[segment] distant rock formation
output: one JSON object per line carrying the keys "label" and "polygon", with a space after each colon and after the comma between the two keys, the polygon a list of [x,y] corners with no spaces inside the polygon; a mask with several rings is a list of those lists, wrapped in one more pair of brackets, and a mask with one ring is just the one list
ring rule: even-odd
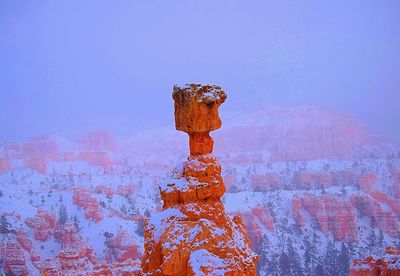
{"label": "distant rock formation", "polygon": [[292,199],[292,209],[295,220],[301,227],[305,226],[305,215],[308,215],[315,219],[316,227],[324,233],[331,233],[335,239],[352,243],[356,241],[358,236],[357,230],[356,215],[350,201],[337,196],[329,195],[314,196],[313,194],[308,194],[301,196],[294,196]]}
{"label": "distant rock formation", "polygon": [[174,169],[169,180],[159,188],[163,204],[163,211],[155,215],[146,221],[145,232],[145,250],[142,262],[142,268],[144,275],[212,275],[216,274],[239,275],[256,275],[256,265],[258,258],[250,249],[250,242],[244,229],[244,224],[239,216],[229,216],[225,212],[221,197],[225,192],[225,187],[221,174],[221,166],[217,159],[212,153],[214,143],[208,132],[221,128],[221,120],[218,114],[218,107],[226,100],[226,94],[219,86],[211,85],[190,84],[182,88],[177,86],[173,87],[173,98],[175,102],[175,122],[176,128],[189,134],[190,154],[188,160]]}
{"label": "distant rock formation", "polygon": [[349,276],[373,276],[377,275],[398,276],[400,275],[400,251],[394,246],[386,246],[386,252],[384,256],[380,259],[376,259],[373,257],[369,257],[364,260],[355,260],[349,271]]}

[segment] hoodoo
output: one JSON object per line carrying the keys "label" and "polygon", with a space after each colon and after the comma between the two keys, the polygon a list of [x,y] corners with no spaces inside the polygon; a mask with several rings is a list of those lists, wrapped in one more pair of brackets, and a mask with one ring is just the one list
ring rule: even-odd
{"label": "hoodoo", "polygon": [[245,232],[243,223],[240,217],[226,214],[221,198],[225,191],[225,187],[221,174],[221,166],[217,159],[212,153],[214,143],[209,132],[220,128],[222,123],[218,113],[218,107],[228,98],[220,86],[212,85],[189,84],[184,87],[173,86],[173,94],[175,113],[175,129],[189,133],[190,154],[187,161],[177,166],[172,172],[169,179],[160,188],[160,192],[163,203],[163,211],[154,215],[146,222],[145,231],[145,250],[142,262],[143,275],[256,275],[256,265],[259,258],[251,251],[249,238]]}

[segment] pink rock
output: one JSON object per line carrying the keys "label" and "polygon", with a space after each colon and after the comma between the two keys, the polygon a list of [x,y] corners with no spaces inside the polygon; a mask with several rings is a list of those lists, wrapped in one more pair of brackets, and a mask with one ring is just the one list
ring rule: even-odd
{"label": "pink rock", "polygon": [[115,151],[117,147],[117,144],[115,140],[110,133],[104,130],[98,130],[90,133],[79,139],[78,138],[78,143],[81,147],[83,151],[98,152],[111,151]]}
{"label": "pink rock", "polygon": [[31,252],[32,248],[32,242],[29,238],[29,234],[21,228],[19,228],[15,230],[16,237],[17,241],[26,251]]}
{"label": "pink rock", "polygon": [[355,214],[352,206],[349,200],[341,198],[337,196],[329,195],[315,196],[311,194],[309,194],[302,196],[297,196],[292,199],[296,206],[294,217],[295,219],[299,219],[299,225],[305,224],[300,213],[299,205],[301,200],[301,209],[305,210],[311,216],[316,220],[317,226],[324,234],[332,233],[335,239],[350,242],[355,242],[357,239],[357,227]]}
{"label": "pink rock", "polygon": [[95,165],[100,166],[107,170],[110,166],[111,165],[111,161],[107,153],[108,152],[81,152],[79,155],[78,159],[81,160],[88,162]]}
{"label": "pink rock", "polygon": [[46,241],[52,234],[55,228],[56,224],[56,218],[54,214],[51,214],[41,209],[37,209],[37,213],[34,217],[28,218],[25,220],[25,224],[29,227],[34,229],[34,236],[35,240]]}
{"label": "pink rock", "polygon": [[129,259],[136,260],[141,257],[139,254],[138,247],[133,238],[126,230],[121,230],[112,238],[110,238],[109,243],[113,249],[112,253],[108,251],[110,247],[106,247],[106,252],[105,254],[106,260],[110,261],[110,254],[113,255],[114,260],[120,262],[124,262]]}
{"label": "pink rock", "polygon": [[4,158],[0,159],[0,172],[4,172],[10,170],[11,168],[11,162],[7,159]]}
{"label": "pink rock", "polygon": [[251,177],[251,181],[252,189],[255,191],[260,191],[264,192],[276,190],[276,189],[281,188],[282,182],[283,182],[280,176],[276,173],[265,173],[267,174],[259,175],[254,175]]}
{"label": "pink rock", "polygon": [[6,273],[10,273],[13,275],[28,275],[27,271],[25,255],[21,247],[18,243],[12,242],[8,242],[7,241],[5,253],[6,252],[4,265],[4,272]]}
{"label": "pink rock", "polygon": [[87,219],[92,219],[96,222],[100,222],[103,217],[102,213],[101,212],[101,208],[97,199],[91,197],[91,194],[89,190],[84,188],[78,188],[73,190],[73,203],[83,208],[84,210],[86,220]]}

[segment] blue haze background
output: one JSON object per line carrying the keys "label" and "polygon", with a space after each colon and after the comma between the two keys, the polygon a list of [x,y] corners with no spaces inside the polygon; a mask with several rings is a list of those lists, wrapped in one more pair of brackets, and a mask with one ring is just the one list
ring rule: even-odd
{"label": "blue haze background", "polygon": [[138,130],[173,124],[171,92],[173,83],[202,82],[219,84],[227,90],[230,102],[223,109],[255,108],[268,105],[315,105],[353,113],[376,133],[388,136],[394,142],[400,142],[400,0],[273,1],[218,1],[214,0],[196,1],[99,1],[5,1],[0,1],[0,141],[11,141],[25,139],[35,135],[53,132],[72,134],[101,127],[123,135],[128,135]]}

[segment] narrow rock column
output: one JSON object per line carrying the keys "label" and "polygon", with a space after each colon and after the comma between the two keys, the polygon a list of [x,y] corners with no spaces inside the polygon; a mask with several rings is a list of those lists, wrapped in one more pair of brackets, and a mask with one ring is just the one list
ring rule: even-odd
{"label": "narrow rock column", "polygon": [[143,275],[221,275],[256,275],[256,265],[258,258],[251,250],[249,240],[244,230],[243,222],[239,216],[230,216],[226,214],[221,198],[225,191],[225,187],[221,174],[221,166],[217,159],[212,153],[214,143],[209,132],[220,128],[222,123],[218,113],[218,107],[226,100],[227,96],[220,86],[212,85],[189,84],[184,87],[173,86],[173,95],[175,110],[175,121],[176,129],[188,133],[189,137],[190,155],[187,161],[177,166],[165,184],[160,186],[160,192],[163,203],[163,211],[153,216],[146,222],[145,231],[145,250],[142,262]]}

